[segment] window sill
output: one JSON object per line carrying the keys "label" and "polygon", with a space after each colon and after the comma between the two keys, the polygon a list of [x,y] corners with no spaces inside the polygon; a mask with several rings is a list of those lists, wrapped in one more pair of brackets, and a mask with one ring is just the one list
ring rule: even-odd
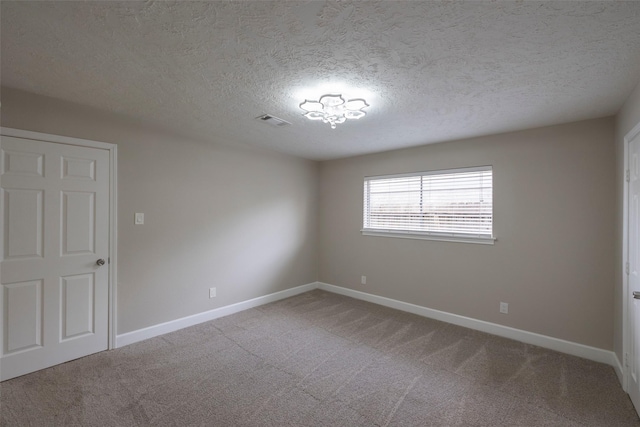
{"label": "window sill", "polygon": [[456,235],[443,235],[420,233],[398,232],[379,231],[369,230],[361,230],[363,236],[389,237],[410,239],[427,240],[451,242],[467,243],[489,245],[493,245],[497,239],[493,237],[480,237]]}

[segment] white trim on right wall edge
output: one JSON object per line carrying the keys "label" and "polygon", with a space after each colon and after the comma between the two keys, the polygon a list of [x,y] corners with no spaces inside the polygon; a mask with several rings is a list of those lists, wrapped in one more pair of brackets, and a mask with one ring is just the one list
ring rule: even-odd
{"label": "white trim on right wall edge", "polygon": [[318,288],[330,292],[358,299],[425,317],[484,332],[568,354],[580,357],[612,366],[620,379],[622,375],[622,368],[614,352],[522,330],[454,314],[371,294],[321,282],[318,282]]}

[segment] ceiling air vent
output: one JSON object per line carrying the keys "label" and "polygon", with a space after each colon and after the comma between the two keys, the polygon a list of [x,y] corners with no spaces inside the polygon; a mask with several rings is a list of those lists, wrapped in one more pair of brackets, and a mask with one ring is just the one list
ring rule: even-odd
{"label": "ceiling air vent", "polygon": [[256,118],[257,119],[276,127],[282,127],[287,126],[292,124],[284,120],[268,114],[263,115]]}

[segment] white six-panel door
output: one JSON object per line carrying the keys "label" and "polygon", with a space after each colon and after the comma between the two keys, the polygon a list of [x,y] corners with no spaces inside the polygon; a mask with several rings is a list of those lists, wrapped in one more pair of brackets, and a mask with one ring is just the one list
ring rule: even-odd
{"label": "white six-panel door", "polygon": [[3,240],[0,268],[0,381],[104,350],[108,348],[108,327],[109,185],[109,150],[83,147],[3,136],[0,143],[1,158],[0,173],[2,230]]}

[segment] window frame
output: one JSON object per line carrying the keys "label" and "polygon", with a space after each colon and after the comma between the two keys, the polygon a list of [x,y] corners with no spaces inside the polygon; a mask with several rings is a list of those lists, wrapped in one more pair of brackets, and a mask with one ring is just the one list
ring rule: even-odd
{"label": "window frame", "polygon": [[[398,238],[454,242],[471,243],[478,244],[493,245],[497,239],[494,234],[495,215],[493,191],[494,187],[493,176],[493,165],[480,166],[449,169],[444,169],[407,173],[372,176],[365,176],[363,180],[362,219],[362,227],[361,232],[363,236],[393,237]],[[442,175],[461,173],[476,172],[479,171],[491,171],[492,181],[491,190],[491,235],[467,233],[453,233],[430,231],[406,230],[390,230],[365,228],[366,218],[365,208],[368,204],[365,199],[367,196],[366,185],[368,181],[374,181],[380,179],[388,179],[419,176]]]}

